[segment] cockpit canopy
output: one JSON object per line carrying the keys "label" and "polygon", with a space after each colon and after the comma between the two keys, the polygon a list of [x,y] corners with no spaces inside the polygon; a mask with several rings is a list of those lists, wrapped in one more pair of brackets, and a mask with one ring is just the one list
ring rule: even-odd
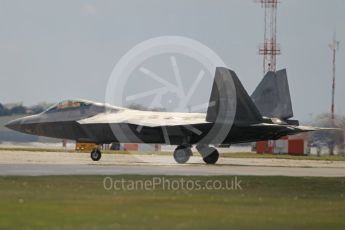
{"label": "cockpit canopy", "polygon": [[89,107],[93,104],[92,102],[77,100],[66,100],[54,105],[49,108],[48,108],[46,112],[53,112],[64,111],[79,108],[85,108]]}
{"label": "cockpit canopy", "polygon": [[84,100],[66,100],[52,106],[45,111],[45,113],[61,112],[73,110],[79,110],[83,111],[87,110],[91,110],[95,112],[103,112],[105,111],[114,112],[118,111],[118,108],[100,103]]}

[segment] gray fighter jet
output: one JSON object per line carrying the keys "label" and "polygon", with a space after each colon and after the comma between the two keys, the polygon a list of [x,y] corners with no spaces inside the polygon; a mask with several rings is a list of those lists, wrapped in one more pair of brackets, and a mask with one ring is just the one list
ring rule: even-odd
{"label": "gray fighter jet", "polygon": [[[72,100],[64,101],[39,114],[15,120],[7,124],[8,128],[28,134],[93,143],[100,145],[110,143],[149,143],[177,145],[173,155],[177,163],[186,163],[192,154],[191,147],[195,146],[207,164],[215,164],[219,157],[219,152],[212,145],[241,143],[268,140],[277,140],[284,136],[305,132],[319,130],[316,128],[299,126],[299,122],[291,119],[293,115],[286,71],[268,72],[250,98],[234,71],[225,68],[219,67],[216,72],[207,113],[181,113],[142,111],[135,110],[82,100]],[[92,160],[97,161],[101,158],[100,148],[96,148],[91,153]]]}

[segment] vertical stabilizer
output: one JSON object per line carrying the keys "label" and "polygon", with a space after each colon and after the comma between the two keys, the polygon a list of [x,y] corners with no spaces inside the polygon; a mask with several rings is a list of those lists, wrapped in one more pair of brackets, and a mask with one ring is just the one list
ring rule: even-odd
{"label": "vertical stabilizer", "polygon": [[216,70],[209,106],[208,108],[206,120],[210,122],[223,123],[235,122],[237,124],[253,124],[258,123],[262,121],[262,117],[260,113],[244,88],[237,76],[236,73],[231,70],[224,68],[218,67]]}
{"label": "vertical stabilizer", "polygon": [[280,118],[286,120],[293,117],[293,113],[291,100],[287,75],[286,69],[275,72],[268,72],[264,77],[253,93],[251,97],[257,107],[262,115],[267,117],[271,117]]}

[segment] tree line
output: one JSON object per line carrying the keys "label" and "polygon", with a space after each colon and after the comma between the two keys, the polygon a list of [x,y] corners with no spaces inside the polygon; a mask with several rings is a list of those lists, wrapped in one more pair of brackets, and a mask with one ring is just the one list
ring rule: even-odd
{"label": "tree line", "polygon": [[31,114],[35,114],[43,112],[49,105],[46,103],[42,103],[34,106],[28,107],[25,106],[21,104],[19,104],[11,106],[7,106],[0,103],[0,116],[22,115]]}

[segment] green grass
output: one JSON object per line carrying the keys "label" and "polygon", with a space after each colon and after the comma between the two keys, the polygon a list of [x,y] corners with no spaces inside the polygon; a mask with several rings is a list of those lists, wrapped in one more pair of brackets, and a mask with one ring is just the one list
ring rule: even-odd
{"label": "green grass", "polygon": [[[345,229],[345,178],[303,178],[281,177],[240,177],[242,190],[229,191],[225,190],[198,190],[188,191],[184,190],[168,191],[159,186],[154,191],[108,191],[103,188],[103,176],[59,176],[57,177],[0,177],[0,229],[71,229],[75,230],[84,229],[250,229]],[[224,181],[234,179],[233,177],[182,177],[187,180],[200,180],[202,185],[211,179]],[[128,180],[153,179],[149,176],[112,176],[113,180],[124,178]],[[165,177],[171,180],[179,180],[181,177]]]}

